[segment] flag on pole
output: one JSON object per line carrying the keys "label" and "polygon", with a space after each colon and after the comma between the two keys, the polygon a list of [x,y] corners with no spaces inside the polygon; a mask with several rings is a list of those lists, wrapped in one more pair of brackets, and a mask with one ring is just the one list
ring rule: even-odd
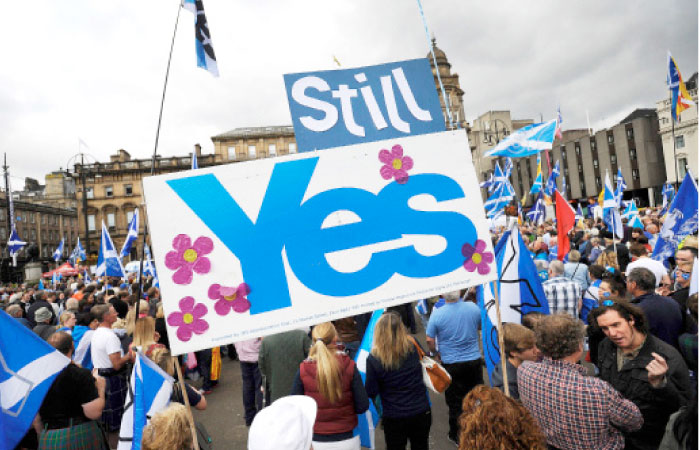
{"label": "flag on pole", "polygon": [[610,179],[609,175],[606,171],[604,191],[604,198],[602,206],[603,208],[603,220],[611,231],[619,238],[623,239],[624,233],[620,215],[618,205]]}
{"label": "flag on pole", "polygon": [[8,240],[8,247],[11,257],[15,257],[18,253],[27,243],[19,239],[19,237],[16,228],[12,225],[12,231]]}
{"label": "flag on pole", "polygon": [[[372,401],[371,400],[369,408],[364,414],[358,414],[358,424],[353,431],[353,435],[360,435],[361,446],[371,449],[375,449],[375,429],[379,420],[379,416]],[[371,351],[375,327],[384,310],[384,308],[373,312],[355,358],[356,365],[364,386],[366,376],[366,361]]]}
{"label": "flag on pole", "polygon": [[627,226],[633,228],[640,228],[645,229],[640,219],[638,210],[634,201],[632,200],[628,202],[627,201],[627,205],[621,216],[622,219],[628,219]]}
{"label": "flag on pole", "polygon": [[674,254],[680,243],[684,238],[698,230],[698,188],[690,172],[687,172],[683,181],[673,201],[669,207],[669,211],[664,222],[652,254],[652,258],[663,262]]}
{"label": "flag on pole", "polygon": [[92,281],[90,277],[87,268],[84,272],[84,281],[86,284],[91,282]]}
{"label": "flag on pole", "polygon": [[[500,281],[496,283],[499,294],[502,323],[521,323],[522,315],[532,312],[538,312],[549,315],[549,308],[542,285],[533,261],[517,227],[513,227],[509,232],[505,233],[494,249]],[[481,311],[483,348],[488,373],[490,378],[493,370],[500,361],[497,327],[497,317],[495,307],[495,298],[492,288],[492,284],[488,283],[477,287],[476,291],[478,301]]]}
{"label": "flag on pole", "polygon": [[53,253],[52,257],[57,263],[61,258],[63,253],[64,243],[64,238],[62,238],[58,246],[54,252]]}
{"label": "flag on pole", "polygon": [[662,217],[667,213],[668,207],[672,202],[675,195],[675,191],[673,185],[667,181],[664,185],[662,192],[662,199],[663,197],[662,208],[660,212],[659,211],[659,216]]}
{"label": "flag on pole", "polygon": [[525,157],[537,154],[542,150],[551,149],[554,138],[556,126],[556,119],[547,122],[534,124],[522,128],[509,135],[501,141],[491,150],[486,152],[485,156],[494,156]]}
{"label": "flag on pole", "polygon": [[219,76],[218,68],[205,13],[202,0],[184,0],[184,8],[195,14],[195,36],[196,40],[195,44],[197,59],[197,66],[205,69],[211,73],[215,77]]}
{"label": "flag on pole", "polygon": [[669,50],[667,66],[668,67],[667,80],[668,87],[671,91],[671,110],[672,120],[677,122],[680,121],[680,113],[695,104],[687,91],[678,67]]}
{"label": "flag on pole", "polygon": [[52,284],[54,288],[57,286],[60,281],[62,277],[60,273],[57,272],[59,271],[54,271],[52,275]]}
{"label": "flag on pole", "polygon": [[557,111],[557,121],[555,135],[558,139],[562,140],[562,132],[561,125],[563,122],[563,120],[560,109],[560,106],[558,106]]}
{"label": "flag on pole", "polygon": [[627,185],[623,176],[621,168],[618,168],[617,175],[615,197],[617,201],[618,207],[621,205],[623,193],[626,188],[627,190]]}
{"label": "flag on pole", "polygon": [[151,416],[166,408],[170,401],[172,393],[174,380],[156,364],[140,352],[138,352],[131,376],[129,389],[127,395],[120,429],[118,450],[140,450],[143,430]]}
{"label": "flag on pole", "polygon": [[120,258],[124,258],[130,254],[133,243],[137,240],[138,236],[139,224],[139,212],[138,208],[135,208],[132,218],[129,224],[126,238],[120,253]]}
{"label": "flag on pole", "polygon": [[489,190],[489,193],[494,182],[494,175],[495,174],[491,173],[488,180],[484,181],[485,182],[480,183],[480,188],[485,188]]}
{"label": "flag on pole", "polygon": [[156,270],[155,266],[153,262],[149,246],[146,244],[144,248],[144,252],[145,258],[144,264],[143,273],[147,275],[151,275],[153,277],[153,281],[152,285],[156,287],[160,287],[159,285],[159,281]]}
{"label": "flag on pole", "polygon": [[542,170],[541,165],[541,157],[539,153],[537,156],[536,176],[530,191],[530,194],[534,195],[540,192],[542,188],[543,180]]}
{"label": "flag on pole", "polygon": [[502,215],[505,207],[509,204],[513,197],[514,196],[508,194],[508,190],[507,185],[510,183],[506,182],[500,184],[499,188],[494,192],[492,196],[488,198],[484,204],[484,207],[488,218],[493,218]]}
{"label": "flag on pole", "polygon": [[573,228],[575,224],[575,212],[571,206],[561,195],[556,189],[555,192],[555,200],[557,225],[557,257],[561,262],[568,255],[570,248],[570,244],[568,234]]}
{"label": "flag on pole", "polygon": [[543,192],[540,192],[537,198],[535,203],[528,213],[526,213],[527,218],[535,225],[540,225],[545,222],[546,214],[546,209],[543,196]]}
{"label": "flag on pole", "polygon": [[192,164],[191,169],[193,170],[198,169],[198,164],[196,151],[193,151],[192,154]]}
{"label": "flag on pole", "polygon": [[557,187],[556,179],[560,174],[560,165],[559,161],[556,161],[555,165],[547,181],[545,192],[549,197],[553,196],[553,192]]}
{"label": "flag on pole", "polygon": [[94,330],[88,328],[80,337],[79,342],[76,335],[77,331],[74,328],[73,335],[77,344],[72,358],[74,362],[78,364],[82,367],[91,370],[93,367],[91,355],[91,341]]}
{"label": "flag on pole", "polygon": [[577,207],[576,212],[575,218],[577,225],[581,226],[582,228],[584,225],[583,221],[584,219],[584,214],[580,202]]}
{"label": "flag on pole", "polygon": [[70,362],[68,358],[57,351],[35,333],[4,312],[0,310],[0,449],[14,449],[29,429],[49,389],[57,376]]}
{"label": "flag on pole", "polygon": [[97,268],[94,274],[98,277],[105,276],[122,277],[126,277],[121,261],[117,253],[111,238],[103,220],[102,225],[102,231],[100,247],[98,255]]}
{"label": "flag on pole", "polygon": [[75,265],[80,264],[78,263],[86,259],[86,255],[85,251],[80,242],[80,238],[78,236],[75,248],[71,251],[70,259],[72,264]]}

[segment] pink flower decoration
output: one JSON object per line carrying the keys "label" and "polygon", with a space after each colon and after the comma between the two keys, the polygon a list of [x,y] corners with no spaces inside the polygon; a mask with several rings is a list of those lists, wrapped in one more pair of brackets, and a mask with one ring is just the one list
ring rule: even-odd
{"label": "pink flower decoration", "polygon": [[380,175],[386,180],[393,178],[400,184],[405,184],[408,180],[409,176],[407,171],[413,167],[413,162],[412,158],[403,155],[403,148],[399,145],[393,145],[391,152],[383,148],[379,153],[379,160],[385,165],[380,168]]}
{"label": "pink flower decoration", "polygon": [[246,297],[250,292],[249,286],[245,283],[241,283],[238,287],[227,287],[216,284],[211,285],[208,291],[208,297],[217,301],[214,306],[215,311],[222,316],[227,315],[232,310],[238,313],[246,312],[250,309],[251,303]]}
{"label": "pink flower decoration", "polygon": [[179,339],[184,342],[189,341],[193,334],[202,334],[208,330],[209,324],[201,318],[206,315],[208,311],[207,307],[201,303],[195,304],[194,297],[188,296],[181,299],[179,303],[180,311],[173,312],[168,316],[167,321],[170,326],[178,327],[176,334]]}
{"label": "pink flower decoration", "polygon": [[209,237],[198,237],[193,245],[190,238],[187,234],[179,234],[173,240],[172,246],[176,250],[166,253],[165,262],[166,267],[172,270],[176,270],[172,277],[173,281],[177,284],[188,284],[192,282],[193,276],[193,272],[200,274],[205,274],[209,272],[211,268],[210,260],[204,256],[210,253],[213,249],[213,242]]}
{"label": "pink flower decoration", "polygon": [[490,252],[483,252],[486,248],[486,244],[483,240],[477,239],[474,247],[468,243],[465,243],[462,248],[462,252],[466,259],[463,265],[467,271],[472,272],[478,269],[479,274],[484,275],[490,272],[489,264],[494,261],[494,255]]}

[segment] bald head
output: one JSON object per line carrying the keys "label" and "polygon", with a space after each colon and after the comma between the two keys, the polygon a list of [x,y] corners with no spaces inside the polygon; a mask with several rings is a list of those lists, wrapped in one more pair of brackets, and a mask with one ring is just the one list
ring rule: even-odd
{"label": "bald head", "polygon": [[52,334],[48,339],[48,343],[57,350],[63,354],[67,356],[71,356],[73,349],[73,340],[71,335],[65,332],[60,331]]}
{"label": "bald head", "polygon": [[561,261],[557,260],[553,260],[549,265],[549,269],[550,273],[553,277],[560,276],[564,274],[564,265]]}

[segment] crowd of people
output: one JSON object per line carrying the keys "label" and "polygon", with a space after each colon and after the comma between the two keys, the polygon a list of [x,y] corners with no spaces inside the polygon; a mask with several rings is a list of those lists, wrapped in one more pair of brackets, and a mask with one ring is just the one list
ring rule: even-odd
{"label": "crowd of people", "polygon": [[[624,227],[624,238],[616,241],[601,220],[582,219],[570,235],[571,248],[564,261],[558,261],[556,227],[551,223],[519,226],[541,280],[550,314],[529,313],[518,323],[502,324],[504,364],[485,374],[481,335],[481,312],[472,289],[448,293],[427,300],[422,308],[407,304],[390,308],[377,320],[370,354],[357,354],[369,322],[369,313],[202,351],[177,360],[170,354],[160,292],[148,279],[141,290],[134,280],[104,279],[89,283],[70,278],[49,290],[27,285],[1,287],[2,309],[73,361],[55,379],[32,426],[18,448],[35,449],[91,449],[116,448],[131,369],[138,351],[177,379],[176,364],[182,364],[186,379],[201,379],[200,390],[185,382],[185,393],[176,382],[169,407],[152,417],[142,436],[143,449],[190,449],[194,443],[185,403],[200,410],[207,407],[206,397],[218,386],[222,357],[239,359],[244,423],[249,429],[249,449],[360,449],[360,439],[353,431],[372,402],[382,420],[376,431],[383,433],[386,449],[428,449],[433,420],[447,421],[449,441],[461,449],[697,449],[697,292],[692,292],[691,279],[698,251],[698,237],[688,235],[671,259],[664,263],[649,258],[664,220],[653,212],[642,217],[646,229]],[[434,417],[419,355],[424,353],[439,361],[452,378],[443,398],[448,410],[447,417]],[[507,230],[493,230],[494,243]],[[424,323],[425,342],[418,325]]]}

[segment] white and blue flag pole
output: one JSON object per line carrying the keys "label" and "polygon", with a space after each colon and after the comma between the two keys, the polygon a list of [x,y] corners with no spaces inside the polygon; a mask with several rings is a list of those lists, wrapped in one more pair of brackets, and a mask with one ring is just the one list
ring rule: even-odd
{"label": "white and blue flag pole", "polygon": [[[140,450],[143,429],[147,424],[149,418],[167,407],[171,398],[174,380],[157,365],[138,351],[127,394],[124,413],[120,429],[118,450]],[[183,397],[188,394],[184,391]]]}
{"label": "white and blue flag pole", "polygon": [[[371,449],[375,449],[375,432],[376,426],[379,420],[379,416],[372,401],[370,401],[368,410],[362,414],[358,414],[358,425],[353,431],[353,435],[359,435],[362,447]],[[384,310],[384,308],[373,312],[355,358],[356,364],[364,385],[366,377],[366,361],[371,351],[375,327]]]}
{"label": "white and blue flag pole", "polygon": [[0,449],[14,449],[29,429],[48,391],[58,374],[70,363],[70,359],[56,350],[32,331],[4,312],[0,310]]}
{"label": "white and blue flag pole", "polygon": [[120,253],[120,260],[129,255],[129,254],[134,243],[138,237],[139,221],[139,212],[138,208],[135,208],[132,218],[129,224],[126,238]]}

